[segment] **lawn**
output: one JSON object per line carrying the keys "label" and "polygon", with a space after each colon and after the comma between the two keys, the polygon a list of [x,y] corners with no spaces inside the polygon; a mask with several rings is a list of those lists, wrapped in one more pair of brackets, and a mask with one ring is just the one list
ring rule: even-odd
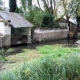
{"label": "lawn", "polygon": [[[64,47],[63,45],[59,45],[57,44],[55,45],[45,45],[36,47],[36,49],[22,49],[20,53],[18,53],[11,55],[6,56],[6,60],[8,60],[3,62],[5,62],[3,67],[4,67],[0,72],[3,71],[3,73],[1,73],[0,80],[80,80],[80,47],[72,48],[74,47]],[[10,53],[11,53],[16,51],[15,47],[14,49],[12,49],[11,48],[6,51]]]}

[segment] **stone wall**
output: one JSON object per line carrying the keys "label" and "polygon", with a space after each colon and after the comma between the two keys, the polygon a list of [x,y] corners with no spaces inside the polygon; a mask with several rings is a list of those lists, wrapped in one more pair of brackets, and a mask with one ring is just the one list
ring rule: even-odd
{"label": "stone wall", "polygon": [[2,45],[5,46],[10,46],[11,44],[11,36],[9,35],[5,35],[2,39]]}
{"label": "stone wall", "polygon": [[0,37],[0,47],[2,47],[2,37]]}
{"label": "stone wall", "polygon": [[34,30],[34,36],[33,37],[35,41],[40,41],[53,40],[61,39],[69,37],[68,36],[68,30],[66,29],[59,29],[55,30]]}

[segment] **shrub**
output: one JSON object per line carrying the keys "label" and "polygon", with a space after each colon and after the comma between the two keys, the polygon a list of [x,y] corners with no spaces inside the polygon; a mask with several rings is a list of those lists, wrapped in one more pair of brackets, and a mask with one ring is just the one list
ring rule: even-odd
{"label": "shrub", "polygon": [[53,27],[53,20],[54,20],[53,16],[49,14],[45,14],[43,18],[42,24],[41,27],[50,27],[48,28]]}

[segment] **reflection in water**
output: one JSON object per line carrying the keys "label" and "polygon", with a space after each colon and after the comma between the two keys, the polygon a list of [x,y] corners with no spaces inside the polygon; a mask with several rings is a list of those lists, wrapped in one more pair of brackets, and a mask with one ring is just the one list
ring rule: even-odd
{"label": "reflection in water", "polygon": [[77,47],[79,45],[75,42],[78,40],[74,39],[73,40],[71,39],[65,39],[61,40],[57,40],[46,42],[38,43],[38,42],[31,44],[30,44],[26,45],[28,44],[16,45],[12,47],[23,48],[34,49],[38,46],[46,45],[50,45],[59,44],[63,44],[66,48],[66,46],[69,47]]}

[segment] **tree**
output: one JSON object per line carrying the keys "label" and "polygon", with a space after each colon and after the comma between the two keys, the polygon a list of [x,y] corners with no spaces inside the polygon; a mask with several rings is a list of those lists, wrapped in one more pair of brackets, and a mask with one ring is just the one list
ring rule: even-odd
{"label": "tree", "polygon": [[2,5],[2,0],[0,0],[0,5]]}
{"label": "tree", "polygon": [[9,11],[11,12],[15,12],[17,7],[16,0],[9,0],[9,7],[10,7]]}
{"label": "tree", "polygon": [[26,0],[21,0],[21,6],[23,11],[25,12],[27,7],[27,5]]}
{"label": "tree", "polygon": [[[32,3],[33,0],[21,0],[21,8],[23,12],[23,16],[25,16],[25,18],[26,18],[31,22],[36,25],[39,24],[39,26],[44,25],[44,23],[45,21],[45,25],[46,23],[45,20],[45,18],[47,18],[49,22],[47,26],[46,24],[45,26],[47,27],[50,26],[52,27],[53,26],[53,22],[57,15],[56,16],[57,12],[57,8],[59,7],[59,1],[53,0],[37,0],[38,6],[33,6]],[[41,2],[42,3],[44,7],[43,8],[42,10],[41,6]],[[41,20],[40,17],[39,16],[41,16]],[[40,19],[40,24],[39,22]],[[42,25],[41,23],[42,20]],[[39,8],[39,12],[38,10]],[[39,17],[39,21],[38,19]],[[35,12],[35,13],[34,14],[34,12]],[[35,23],[35,21],[36,21],[36,22]]]}
{"label": "tree", "polygon": [[32,0],[27,0],[28,2],[28,7],[31,7],[32,9]]}
{"label": "tree", "polygon": [[[79,17],[80,17],[80,0],[71,0],[70,4],[69,4],[69,7],[68,10],[69,10],[69,14],[71,14],[72,17],[74,17],[76,19],[78,18],[80,20]],[[69,10],[70,9],[70,10]]]}
{"label": "tree", "polygon": [[[57,17],[57,10],[59,6],[60,6],[59,1],[55,0],[37,0],[38,5],[39,7],[42,11],[44,15],[42,23],[42,25],[40,26],[44,27],[55,27],[54,20],[55,21]],[[44,10],[42,10],[40,3],[41,5],[41,1],[42,2]],[[54,26],[53,26],[53,25],[54,25]]]}
{"label": "tree", "polygon": [[0,1],[0,10],[1,10],[5,9],[1,7],[3,5],[3,1],[1,0]]}
{"label": "tree", "polygon": [[[43,2],[44,8],[47,12],[53,15],[54,12],[56,7],[56,0],[40,0]],[[41,1],[37,0],[37,4],[38,3],[40,9],[41,9],[40,2]]]}

